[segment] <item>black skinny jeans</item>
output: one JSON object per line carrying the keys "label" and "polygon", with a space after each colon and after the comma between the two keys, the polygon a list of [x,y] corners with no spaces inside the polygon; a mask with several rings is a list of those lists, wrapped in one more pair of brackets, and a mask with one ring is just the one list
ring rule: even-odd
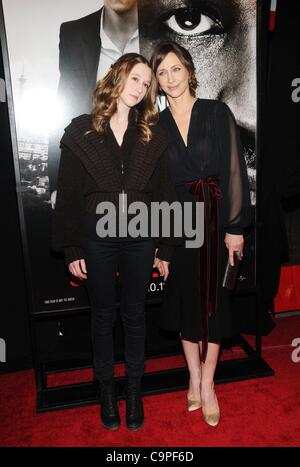
{"label": "black skinny jeans", "polygon": [[116,316],[116,271],[120,272],[121,287],[120,308],[124,331],[126,375],[130,377],[142,376],[144,372],[145,350],[145,303],[148,286],[151,276],[155,247],[152,239],[101,239],[95,235],[89,235],[87,242],[87,286],[91,308],[91,325],[94,360],[94,374],[96,380],[106,380],[113,377],[114,367],[113,342],[113,328]]}

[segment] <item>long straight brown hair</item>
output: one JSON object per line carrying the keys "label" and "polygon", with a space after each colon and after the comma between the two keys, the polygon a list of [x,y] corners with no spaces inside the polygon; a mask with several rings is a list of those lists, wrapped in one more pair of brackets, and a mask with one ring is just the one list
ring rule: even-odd
{"label": "long straight brown hair", "polygon": [[154,125],[158,120],[158,113],[155,107],[155,101],[157,90],[157,86],[156,79],[149,63],[142,55],[134,53],[128,53],[120,57],[111,67],[105,76],[97,82],[93,97],[92,124],[95,131],[100,134],[105,134],[107,125],[111,117],[117,110],[117,100],[124,89],[125,83],[131,71],[137,64],[142,63],[148,66],[151,71],[152,77],[150,85],[143,99],[140,103],[133,107],[134,113],[135,123],[140,133],[142,142],[148,143],[152,137],[152,132],[150,126]]}

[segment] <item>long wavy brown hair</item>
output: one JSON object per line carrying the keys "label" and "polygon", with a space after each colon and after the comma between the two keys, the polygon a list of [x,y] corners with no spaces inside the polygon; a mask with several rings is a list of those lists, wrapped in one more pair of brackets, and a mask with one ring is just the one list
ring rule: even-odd
{"label": "long wavy brown hair", "polygon": [[134,121],[141,135],[141,141],[147,143],[151,140],[152,136],[151,126],[157,123],[158,119],[158,113],[155,107],[155,101],[157,90],[157,86],[156,79],[147,59],[140,55],[135,53],[127,53],[118,59],[103,78],[97,82],[93,95],[92,125],[94,130],[99,134],[105,134],[108,122],[112,116],[117,110],[117,101],[124,88],[127,79],[134,66],[140,63],[147,65],[151,71],[152,77],[150,85],[142,101],[133,107],[134,111]]}

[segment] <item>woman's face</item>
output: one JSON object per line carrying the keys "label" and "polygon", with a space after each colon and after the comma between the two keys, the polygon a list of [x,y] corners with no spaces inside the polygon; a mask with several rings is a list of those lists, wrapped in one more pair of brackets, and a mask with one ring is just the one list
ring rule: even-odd
{"label": "woman's face", "polygon": [[166,55],[166,56],[162,62],[161,62],[156,71],[156,76],[159,85],[161,89],[167,96],[167,97],[176,98],[181,96],[185,93],[189,93],[189,73],[187,69],[181,62],[175,53],[171,52]]}
{"label": "woman's face", "polygon": [[119,97],[119,102],[121,102],[126,106],[131,108],[141,102],[145,96],[151,83],[152,75],[151,69],[146,65],[142,63],[137,63],[132,69],[127,78],[123,89]]}

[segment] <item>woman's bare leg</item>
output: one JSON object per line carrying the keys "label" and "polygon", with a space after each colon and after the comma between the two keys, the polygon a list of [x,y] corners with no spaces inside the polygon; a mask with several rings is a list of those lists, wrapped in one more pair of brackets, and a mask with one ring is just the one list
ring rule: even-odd
{"label": "woman's bare leg", "polygon": [[182,340],[182,344],[189,372],[190,378],[189,382],[188,399],[196,401],[200,401],[200,392],[201,372],[201,368],[199,351],[199,347],[197,342],[193,342],[183,339]]}
{"label": "woman's bare leg", "polygon": [[[220,344],[216,343],[209,342],[208,345],[207,357],[206,358],[205,363],[201,363],[201,375],[200,392],[202,404],[203,415],[207,417],[213,416],[213,424],[217,424],[218,420],[219,408],[218,401],[214,389],[214,376],[217,364],[219,354]],[[200,352],[201,350],[202,342],[199,342]]]}

